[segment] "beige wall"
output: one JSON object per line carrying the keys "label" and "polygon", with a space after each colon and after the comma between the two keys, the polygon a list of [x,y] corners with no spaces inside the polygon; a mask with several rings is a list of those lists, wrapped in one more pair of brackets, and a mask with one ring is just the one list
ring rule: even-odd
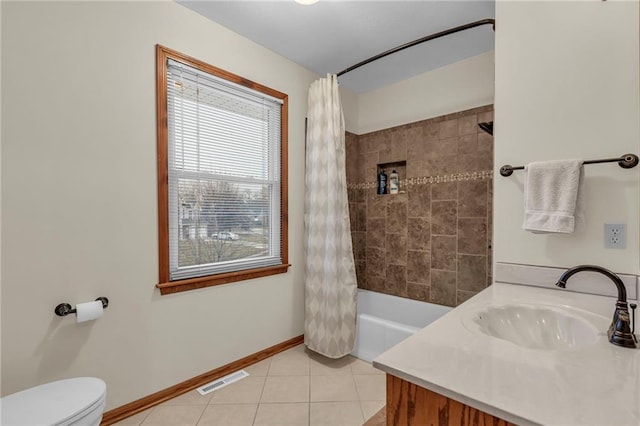
{"label": "beige wall", "polygon": [[[18,3],[2,2],[2,208],[2,394],[6,394],[52,380],[85,375],[106,379],[108,408],[113,408],[301,334],[304,310],[302,281],[304,130],[307,87],[318,76],[172,2],[72,2]],[[289,240],[291,268],[288,274],[160,297],[158,292],[157,251],[155,76],[155,47],[156,42],[288,94],[289,98]],[[112,301],[101,320],[75,325],[73,317],[57,318],[52,311],[59,302],[79,303],[100,296],[106,296]]]}
{"label": "beige wall", "polygon": [[358,95],[348,90],[343,87],[340,87],[340,98],[343,109],[343,113],[345,118],[345,127],[347,131],[352,133],[356,133],[358,128],[357,124],[358,116]]}
{"label": "beige wall", "polygon": [[358,98],[358,128],[352,132],[362,134],[410,123],[486,105],[493,103],[494,85],[494,52],[491,51],[420,75],[371,92],[360,94]]}
{"label": "beige wall", "polygon": [[[497,2],[495,125],[495,170],[503,164],[520,165],[533,161],[569,158],[593,159],[614,157],[627,153],[640,153],[640,131],[638,2],[598,1],[578,2]],[[522,230],[523,208],[523,172],[516,172],[509,178],[495,176],[495,261],[568,267],[576,264],[593,263],[621,272],[639,273],[639,168],[624,170],[613,164],[585,166],[587,230],[569,235],[533,235]],[[603,227],[605,223],[627,223],[628,235],[626,250],[603,249]]]}

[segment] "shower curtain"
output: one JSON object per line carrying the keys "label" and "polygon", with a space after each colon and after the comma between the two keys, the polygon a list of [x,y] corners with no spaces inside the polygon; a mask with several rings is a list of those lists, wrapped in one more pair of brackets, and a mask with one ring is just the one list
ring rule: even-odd
{"label": "shower curtain", "polygon": [[331,358],[337,358],[347,355],[352,351],[355,339],[357,286],[350,230],[345,163],[345,138],[344,119],[340,101],[336,74],[313,82],[309,90],[306,150],[305,201],[305,343],[309,349]]}

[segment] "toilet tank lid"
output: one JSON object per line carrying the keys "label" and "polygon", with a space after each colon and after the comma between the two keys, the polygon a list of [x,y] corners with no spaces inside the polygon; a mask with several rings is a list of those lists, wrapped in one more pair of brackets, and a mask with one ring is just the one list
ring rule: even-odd
{"label": "toilet tank lid", "polygon": [[88,377],[81,377],[52,382],[21,391],[4,397],[0,399],[1,424],[12,425],[53,425],[61,423],[94,406],[99,401],[105,397],[106,385],[102,379]]}

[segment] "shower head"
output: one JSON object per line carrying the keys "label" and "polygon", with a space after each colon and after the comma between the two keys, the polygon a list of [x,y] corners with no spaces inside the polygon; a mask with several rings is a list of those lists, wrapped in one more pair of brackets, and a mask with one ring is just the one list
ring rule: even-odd
{"label": "shower head", "polygon": [[478,126],[484,131],[491,135],[493,135],[493,121],[489,122],[478,123]]}

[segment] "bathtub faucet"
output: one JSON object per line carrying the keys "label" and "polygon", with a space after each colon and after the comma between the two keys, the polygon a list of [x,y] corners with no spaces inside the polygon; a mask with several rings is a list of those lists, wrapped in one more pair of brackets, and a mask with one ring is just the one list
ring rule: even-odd
{"label": "bathtub faucet", "polygon": [[[601,273],[610,279],[616,285],[618,296],[612,322],[609,328],[608,333],[609,340],[612,344],[628,348],[640,348],[638,341],[631,328],[631,324],[635,318],[631,319],[629,313],[625,286],[621,279],[614,273],[607,269],[593,265],[579,265],[566,270],[560,277],[555,286],[562,288],[566,288],[566,281],[575,274],[582,271],[588,271]],[[636,307],[632,304],[632,308]]]}

